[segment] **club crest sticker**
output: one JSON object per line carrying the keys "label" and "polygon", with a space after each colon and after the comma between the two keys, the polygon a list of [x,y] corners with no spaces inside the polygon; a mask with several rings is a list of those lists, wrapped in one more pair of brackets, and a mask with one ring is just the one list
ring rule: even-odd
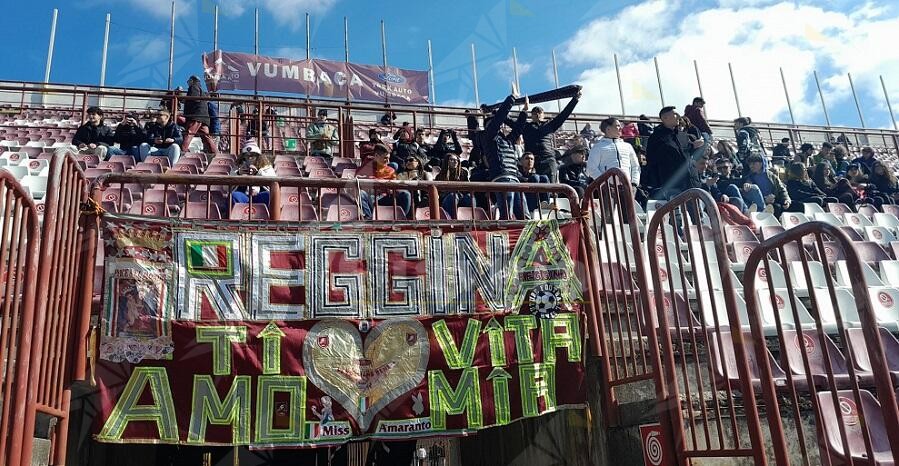
{"label": "club crest sticker", "polygon": [[551,318],[555,317],[561,306],[562,302],[562,297],[561,292],[557,287],[548,284],[538,286],[532,290],[529,302],[531,313],[541,318]]}

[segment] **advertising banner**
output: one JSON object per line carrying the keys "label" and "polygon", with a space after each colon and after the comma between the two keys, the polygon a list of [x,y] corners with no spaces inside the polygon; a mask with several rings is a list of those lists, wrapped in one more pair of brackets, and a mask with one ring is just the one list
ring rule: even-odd
{"label": "advertising banner", "polygon": [[202,57],[207,88],[211,91],[244,90],[302,94],[316,97],[412,104],[429,104],[429,77],[427,71],[408,70],[391,67],[376,66],[317,59],[305,60],[296,60],[217,50]]}

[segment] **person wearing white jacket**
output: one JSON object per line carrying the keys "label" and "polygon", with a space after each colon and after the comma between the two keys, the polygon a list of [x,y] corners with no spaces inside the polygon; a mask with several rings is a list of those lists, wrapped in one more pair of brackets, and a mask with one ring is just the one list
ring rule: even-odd
{"label": "person wearing white jacket", "polygon": [[592,147],[587,163],[587,174],[595,179],[600,177],[604,172],[611,168],[619,168],[628,176],[632,185],[638,185],[640,181],[640,164],[633,147],[621,138],[621,124],[616,118],[609,118],[601,121],[600,128],[603,135]]}

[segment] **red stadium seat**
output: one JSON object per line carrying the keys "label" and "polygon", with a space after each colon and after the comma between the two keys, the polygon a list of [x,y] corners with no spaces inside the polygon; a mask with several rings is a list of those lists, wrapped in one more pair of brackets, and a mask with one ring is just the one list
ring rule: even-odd
{"label": "red stadium seat", "polygon": [[269,210],[267,205],[259,203],[254,203],[251,205],[248,203],[237,203],[232,206],[229,217],[232,220],[270,220],[270,215]]}
{"label": "red stadium seat", "polygon": [[300,221],[304,222],[309,221],[318,221],[318,216],[314,207],[309,204],[284,204],[281,208],[281,221]]}

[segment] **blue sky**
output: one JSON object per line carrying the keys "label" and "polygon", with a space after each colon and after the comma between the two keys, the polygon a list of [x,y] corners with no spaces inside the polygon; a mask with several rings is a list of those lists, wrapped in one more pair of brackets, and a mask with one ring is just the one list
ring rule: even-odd
{"label": "blue sky", "polygon": [[[656,113],[661,104],[652,58],[659,57],[666,104],[681,106],[698,91],[692,60],[698,60],[710,117],[733,118],[737,113],[727,69],[729,61],[734,68],[742,112],[757,120],[790,121],[777,67],[784,68],[797,122],[822,124],[824,120],[810,72],[818,69],[833,124],[859,126],[859,120],[845,74],[852,72],[868,127],[891,127],[878,77],[882,74],[895,105],[899,103],[899,52],[894,45],[899,22],[897,8],[889,1],[826,0],[822,1],[706,0],[587,1],[583,0],[470,0],[409,2],[361,0],[177,0],[175,85],[201,70],[200,54],[212,49],[212,4],[220,4],[220,49],[253,52],[253,8],[260,7],[260,53],[278,56],[305,56],[305,11],[312,14],[312,53],[315,58],[343,59],[343,17],[347,15],[350,26],[350,58],[357,63],[381,63],[379,19],[387,20],[389,61],[392,66],[427,69],[426,40],[432,39],[438,104],[473,104],[470,43],[477,45],[481,101],[497,101],[510,91],[512,46],[517,47],[523,93],[536,92],[552,87],[550,52],[556,48],[561,83],[579,82],[586,87],[582,109],[602,113],[618,113],[621,109],[611,53],[618,53],[627,113]],[[105,12],[112,15],[107,85],[164,88],[168,77],[168,18],[170,3],[164,0],[74,0],[67,2],[38,1],[6,4],[8,21],[0,51],[11,66],[4,67],[0,79],[39,81],[43,76],[52,7],[61,6],[52,76],[53,82],[98,84]]]}

